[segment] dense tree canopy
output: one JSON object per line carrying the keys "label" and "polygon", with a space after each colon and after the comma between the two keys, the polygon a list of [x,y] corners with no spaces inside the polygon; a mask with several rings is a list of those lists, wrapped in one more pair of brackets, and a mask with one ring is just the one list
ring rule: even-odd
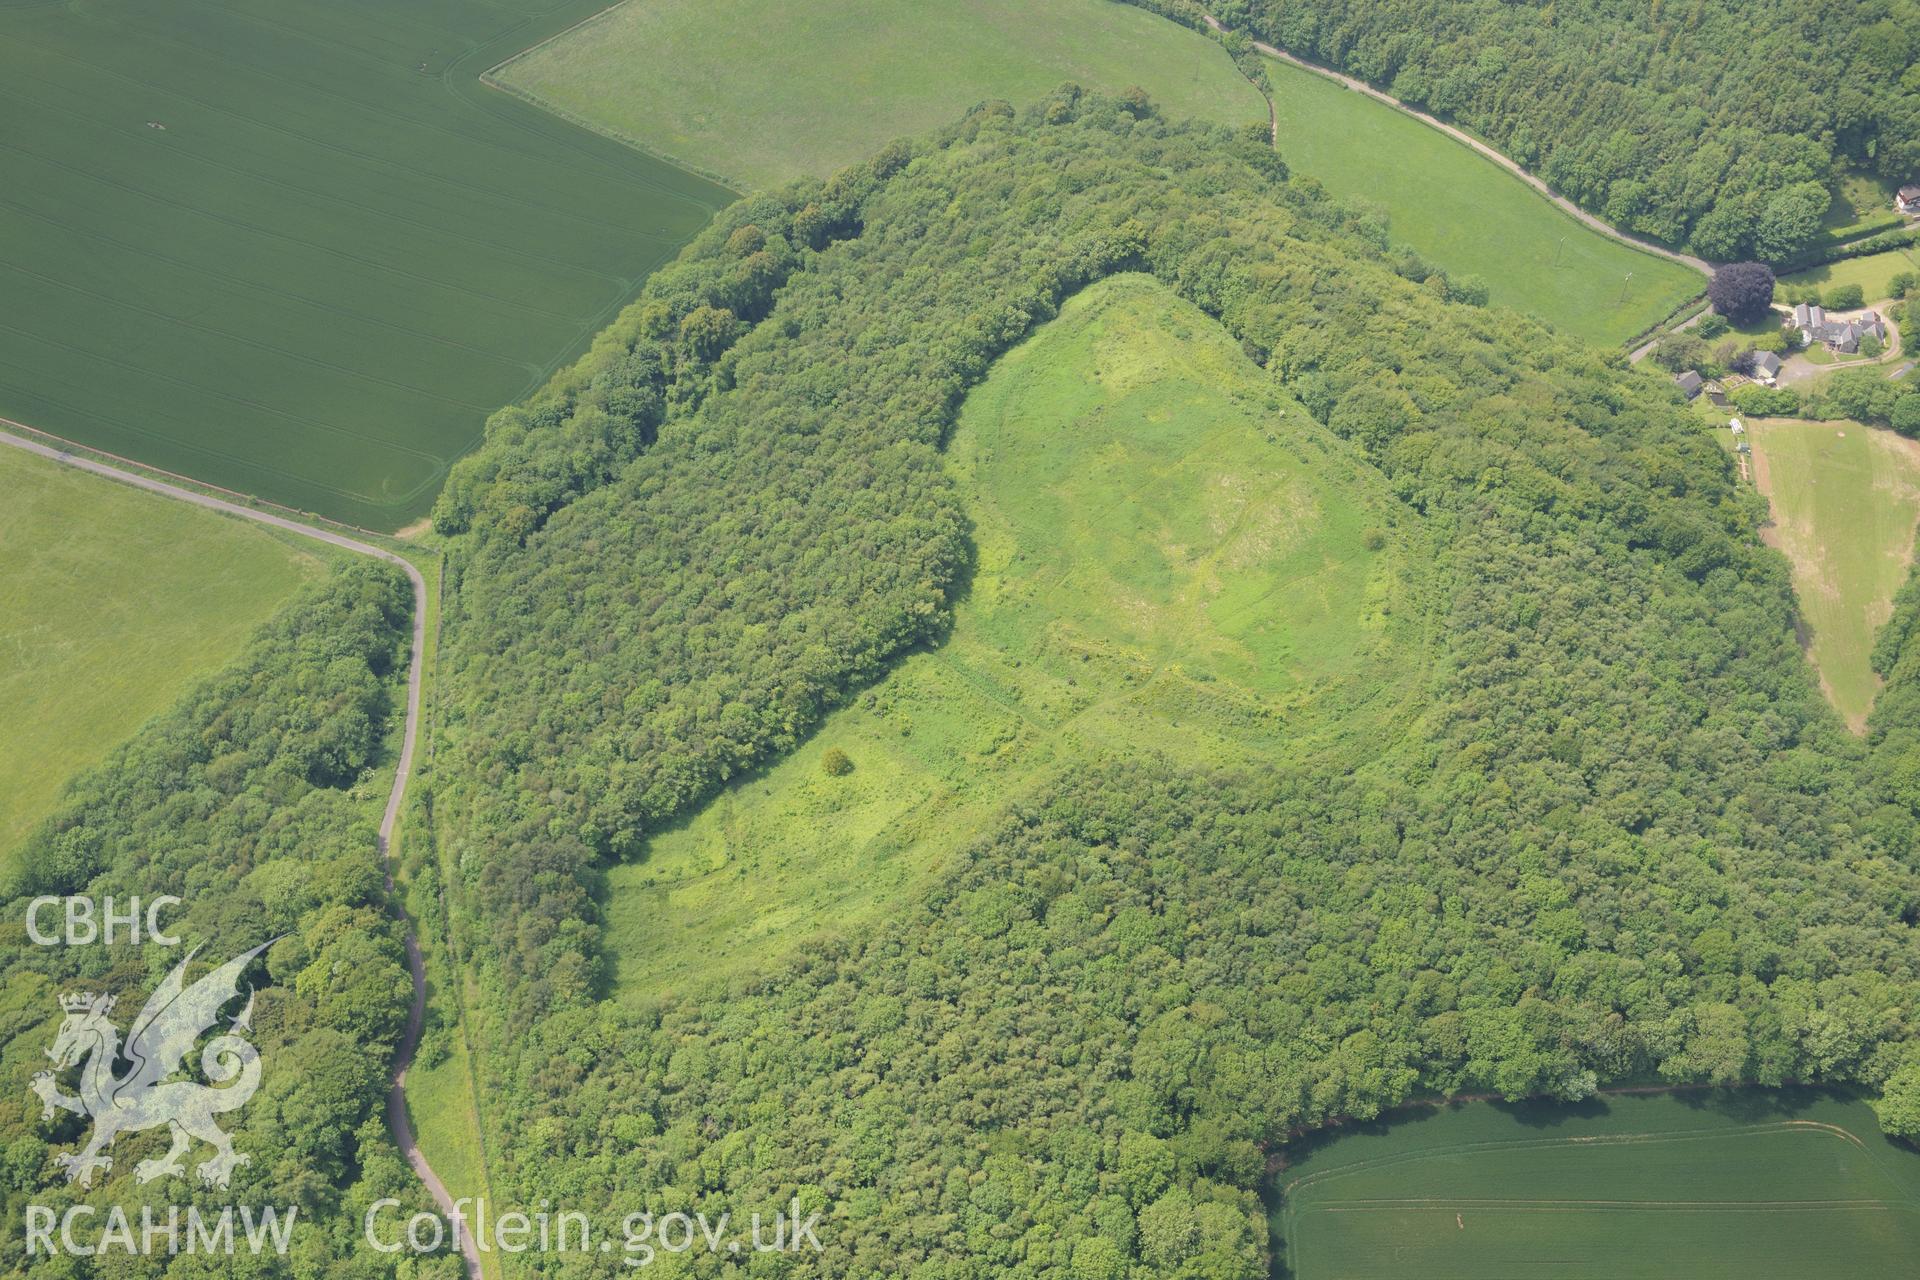
{"label": "dense tree canopy", "polygon": [[[1575,345],[1403,257],[1248,135],[1183,125],[1066,87],[1024,113],[991,103],[933,139],[895,145],[859,168],[735,205],[549,388],[496,418],[435,509],[451,547],[431,803],[473,1024],[494,1195],[597,1212],[821,1209],[823,1254],[789,1256],[784,1274],[945,1278],[1267,1275],[1260,1178],[1299,1128],[1376,1114],[1418,1093],[1580,1096],[1618,1079],[1882,1084],[1889,1127],[1911,1122],[1920,984],[1915,806],[1920,774],[1920,593],[1904,592],[1875,655],[1888,687],[1863,743],[1824,704],[1796,645],[1786,565],[1753,535],[1762,509],[1661,377]],[[924,891],[857,936],[820,935],[751,981],[628,1005],[608,1001],[603,873],[733,777],[797,746],[825,712],[914,645],[938,644],[973,551],[941,451],[969,386],[1078,288],[1116,271],[1149,271],[1209,314],[1391,494],[1428,556],[1392,608],[1419,622],[1418,701],[1343,760],[1285,757],[1234,770],[1157,758],[1107,758],[1012,800]],[[304,1067],[249,1111],[253,1189],[330,1213],[384,1194],[418,1196],[376,1127],[381,1073],[408,987],[371,851],[406,604],[398,578],[366,567],[342,574],[269,628],[247,656],[81,783],[29,851],[30,891],[190,892],[189,931],[242,946],[285,932],[265,958],[260,1038]],[[156,976],[134,952],[7,950],[14,1076],[44,1044],[45,997],[74,979],[127,988]],[[349,1213],[281,1273],[359,1275],[412,1267],[361,1249]],[[4,1134],[8,1203],[61,1192],[31,1116]],[[526,1255],[544,1275],[621,1274],[619,1255]],[[692,1255],[663,1265],[718,1276],[729,1261]]]}
{"label": "dense tree canopy", "polygon": [[1333,0],[1312,5],[1266,0],[1148,0],[1149,6],[1194,21],[1203,9],[1280,47],[1369,81],[1413,105],[1462,123],[1587,208],[1623,227],[1722,261],[1754,256],[1777,263],[1808,247],[1819,233],[1837,166],[1850,165],[1898,183],[1920,179],[1920,74],[1914,70],[1920,12],[1910,0],[1563,0],[1546,6],[1493,0]]}
{"label": "dense tree canopy", "polygon": [[[1390,260],[1364,226],[1273,166],[1253,142],[1064,90],[1022,115],[995,107],[833,180],[737,205],[552,390],[501,419],[442,505],[457,586],[446,635],[448,747],[434,787],[439,833],[462,876],[449,890],[483,1003],[476,1016],[497,1192],[658,1210],[801,1202],[828,1213],[824,1257],[795,1259],[796,1273],[934,1276],[1265,1275],[1257,1186],[1264,1160],[1299,1126],[1376,1113],[1417,1093],[1585,1094],[1609,1079],[1884,1082],[1908,1060],[1920,987],[1914,809],[1911,663],[1894,672],[1872,741],[1857,743],[1823,702],[1796,648],[1786,566],[1753,535],[1762,511],[1658,375],[1626,370],[1519,317],[1449,302],[1449,282]],[[1394,606],[1422,613],[1438,647],[1420,712],[1370,748],[1365,768],[1282,760],[1251,775],[1118,758],[1019,801],[927,895],[870,935],[822,938],[755,982],[633,1008],[606,1001],[600,872],[734,775],[794,746],[827,709],[913,643],[937,643],[970,551],[938,454],[967,386],[1079,286],[1109,271],[1145,269],[1201,306],[1388,483],[1435,549],[1425,583]],[[780,265],[737,309],[748,244]],[[732,335],[691,342],[702,309],[733,311]],[[551,1274],[599,1273],[578,1259],[543,1263]]]}
{"label": "dense tree canopy", "polygon": [[[260,1088],[243,1111],[222,1121],[248,1159],[225,1192],[201,1188],[189,1172],[208,1150],[190,1152],[187,1176],[138,1185],[130,1175],[136,1155],[158,1155],[164,1134],[122,1137],[112,1178],[84,1193],[66,1184],[49,1153],[85,1142],[86,1120],[63,1112],[43,1123],[36,1106],[11,1106],[0,1124],[0,1185],[10,1222],[20,1223],[26,1202],[61,1210],[77,1201],[158,1208],[191,1202],[216,1213],[221,1204],[294,1206],[306,1223],[293,1238],[300,1265],[341,1275],[392,1274],[393,1261],[362,1248],[358,1213],[382,1195],[416,1206],[425,1195],[387,1137],[381,1110],[387,1070],[411,998],[398,925],[385,904],[376,836],[385,790],[379,783],[394,728],[412,597],[405,579],[388,567],[359,565],[308,591],[268,624],[228,670],[202,683],[176,708],[73,783],[58,812],[31,838],[0,914],[0,983],[11,1019],[1,1059],[11,1095],[29,1101],[27,1077],[45,1067],[65,990],[115,993],[124,1030],[159,978],[191,948],[205,948],[192,976],[276,937],[248,984],[258,987],[251,1024],[262,1062]],[[163,893],[183,900],[164,920],[180,949],[127,943],[70,947],[28,945],[26,899],[39,893],[150,901]],[[0,1241],[0,1256],[11,1274],[51,1274],[26,1266],[23,1236],[16,1230]],[[147,1275],[204,1276],[205,1259],[161,1255]],[[80,1276],[122,1274],[125,1258],[60,1259]],[[448,1258],[421,1259],[423,1277],[458,1273]],[[288,1263],[262,1261],[266,1274],[288,1274]]]}

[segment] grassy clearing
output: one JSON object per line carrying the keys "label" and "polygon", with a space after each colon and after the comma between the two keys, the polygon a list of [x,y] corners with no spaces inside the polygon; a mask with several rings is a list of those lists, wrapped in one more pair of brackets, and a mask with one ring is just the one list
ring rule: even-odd
{"label": "grassy clearing", "polygon": [[1564,1277],[1568,1280],[1659,1280],[1680,1276],[1791,1276],[1798,1280],[1907,1275],[1920,1240],[1920,1156],[1883,1138],[1867,1105],[1843,1098],[1755,1090],[1723,1095],[1613,1096],[1578,1106],[1469,1104],[1406,1114],[1392,1123],[1327,1138],[1277,1174],[1273,1195],[1277,1274],[1296,1280],[1374,1277]]}
{"label": "grassy clearing", "polygon": [[1756,483],[1773,507],[1773,524],[1765,536],[1789,557],[1802,623],[1803,641],[1830,700],[1856,731],[1862,729],[1880,683],[1869,664],[1875,633],[1890,615],[1892,597],[1909,573],[1920,514],[1920,443],[1852,422],[1824,423],[1783,419],[1750,422]]}
{"label": "grassy clearing", "polygon": [[[762,774],[739,781],[688,822],[653,839],[644,859],[610,871],[609,936],[621,993],[633,999],[744,969],[817,930],[852,930],[878,913],[1034,779],[1102,751],[1165,752],[1185,760],[1285,759],[1289,752],[1329,752],[1385,727],[1412,668],[1403,538],[1373,473],[1273,386],[1214,322],[1146,277],[1121,277],[1089,288],[1031,340],[1006,356],[967,402],[949,453],[976,535],[978,566],[947,643],[910,655],[886,680],[831,716],[808,745]],[[830,748],[846,753],[853,770],[835,777],[823,765]]]}
{"label": "grassy clearing", "polygon": [[1834,199],[1822,221],[1822,229],[1841,234],[1859,233],[1869,228],[1894,227],[1901,226],[1904,220],[1894,207],[1894,198],[1899,184],[1870,174],[1848,171],[1839,182]]}
{"label": "grassy clearing", "polygon": [[1781,277],[1781,283],[1789,285],[1814,285],[1822,288],[1851,284],[1859,284],[1868,303],[1886,299],[1891,294],[1890,281],[1894,275],[1905,272],[1920,272],[1920,261],[1911,250],[1891,250],[1886,252],[1847,259]]}
{"label": "grassy clearing", "polygon": [[730,195],[708,183],[481,86],[476,76],[494,61],[593,10],[593,0],[547,8],[533,0],[394,6],[359,0],[317,5],[275,0],[240,7],[200,0],[160,5],[107,0],[87,5],[0,5],[0,100],[9,126],[0,153],[0,368],[0,414],[159,467],[375,528],[392,529],[425,512],[448,463],[471,445],[490,409],[520,397],[588,338]]}
{"label": "grassy clearing", "polygon": [[1618,344],[1650,327],[1706,286],[1704,278],[1684,267],[1621,244],[1577,222],[1499,166],[1401,111],[1291,64],[1267,59],[1279,128],[1279,150],[1294,172],[1314,177],[1340,198],[1378,208],[1387,215],[1391,237],[1451,273],[1477,275],[1488,283],[1493,303],[1535,313],[1572,335],[1597,343]]}
{"label": "grassy clearing", "polygon": [[1238,124],[1266,120],[1265,105],[1215,42],[1142,10],[1104,0],[1058,0],[1040,9],[1011,0],[963,0],[939,5],[907,0],[816,0],[645,0],[625,4],[504,67],[500,79],[533,99],[643,147],[722,175],[737,184],[766,189],[800,176],[825,176],[899,137],[945,124],[984,99],[1029,101],[1069,80],[1109,93],[1139,84],[1170,114]]}
{"label": "grassy clearing", "polygon": [[238,654],[251,630],[327,563],[320,552],[296,544],[299,540],[74,470],[13,449],[0,450],[0,703],[7,731],[0,733],[0,870],[33,826],[50,812],[69,777],[98,761],[150,717],[170,707],[186,686]]}

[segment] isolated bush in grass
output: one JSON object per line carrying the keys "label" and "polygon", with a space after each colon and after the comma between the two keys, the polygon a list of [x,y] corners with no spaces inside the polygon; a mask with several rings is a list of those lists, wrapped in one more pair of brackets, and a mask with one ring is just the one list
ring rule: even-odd
{"label": "isolated bush in grass", "polygon": [[1727,264],[1716,272],[1709,286],[1708,295],[1714,310],[1735,323],[1749,323],[1764,316],[1772,301],[1775,279],[1772,270],[1759,261]]}
{"label": "isolated bush in grass", "polygon": [[1865,301],[1863,286],[1856,283],[1835,285],[1827,293],[1827,306],[1836,309],[1848,309],[1862,306]]}
{"label": "isolated bush in grass", "polygon": [[836,777],[845,775],[853,771],[853,764],[849,756],[840,747],[827,748],[822,757],[822,769],[825,774]]}

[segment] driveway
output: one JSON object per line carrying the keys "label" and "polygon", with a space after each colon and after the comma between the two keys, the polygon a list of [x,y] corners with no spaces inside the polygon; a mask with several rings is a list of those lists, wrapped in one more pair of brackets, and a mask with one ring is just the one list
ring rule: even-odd
{"label": "driveway", "polygon": [[1854,360],[1825,364],[1815,363],[1803,353],[1796,353],[1785,360],[1777,381],[1783,386],[1804,384],[1826,374],[1846,369],[1869,368],[1892,363],[1902,358],[1904,346],[1898,324],[1893,317],[1896,300],[1886,299],[1867,306],[1846,311],[1827,311],[1828,318],[1853,319],[1862,317],[1869,311],[1877,312],[1889,331],[1890,339],[1883,354],[1874,360]]}

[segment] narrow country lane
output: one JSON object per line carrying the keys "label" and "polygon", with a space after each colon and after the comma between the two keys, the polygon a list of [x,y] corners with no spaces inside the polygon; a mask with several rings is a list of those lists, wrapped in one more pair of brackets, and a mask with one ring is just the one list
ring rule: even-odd
{"label": "narrow country lane", "polygon": [[[422,1031],[426,991],[424,963],[415,928],[393,896],[394,878],[389,846],[412,771],[421,710],[427,597],[425,579],[411,563],[398,554],[348,536],[261,511],[104,463],[63,448],[0,430],[0,443],[156,494],[273,527],[399,566],[412,585],[413,609],[405,719],[398,765],[376,839],[388,892],[405,926],[405,948],[411,980],[411,1000],[403,1037],[394,1060],[387,1100],[387,1121],[395,1141],[441,1211],[453,1222],[469,1280],[483,1280],[479,1255],[466,1224],[453,1214],[453,1200],[418,1148],[407,1112],[404,1082]],[[24,424],[0,417],[0,426],[40,434]]]}
{"label": "narrow country lane", "polygon": [[[1550,186],[1500,151],[1463,130],[1403,102],[1357,78],[1311,62],[1278,47],[1255,39],[1249,42],[1259,52],[1334,81],[1403,112],[1463,143],[1524,181],[1566,213],[1596,231],[1632,247],[1659,256],[1711,276],[1714,266],[1702,258],[1674,251],[1654,242],[1620,230],[1553,190]],[[1232,31],[1209,13],[1202,16],[1214,32],[1227,33]]]}

